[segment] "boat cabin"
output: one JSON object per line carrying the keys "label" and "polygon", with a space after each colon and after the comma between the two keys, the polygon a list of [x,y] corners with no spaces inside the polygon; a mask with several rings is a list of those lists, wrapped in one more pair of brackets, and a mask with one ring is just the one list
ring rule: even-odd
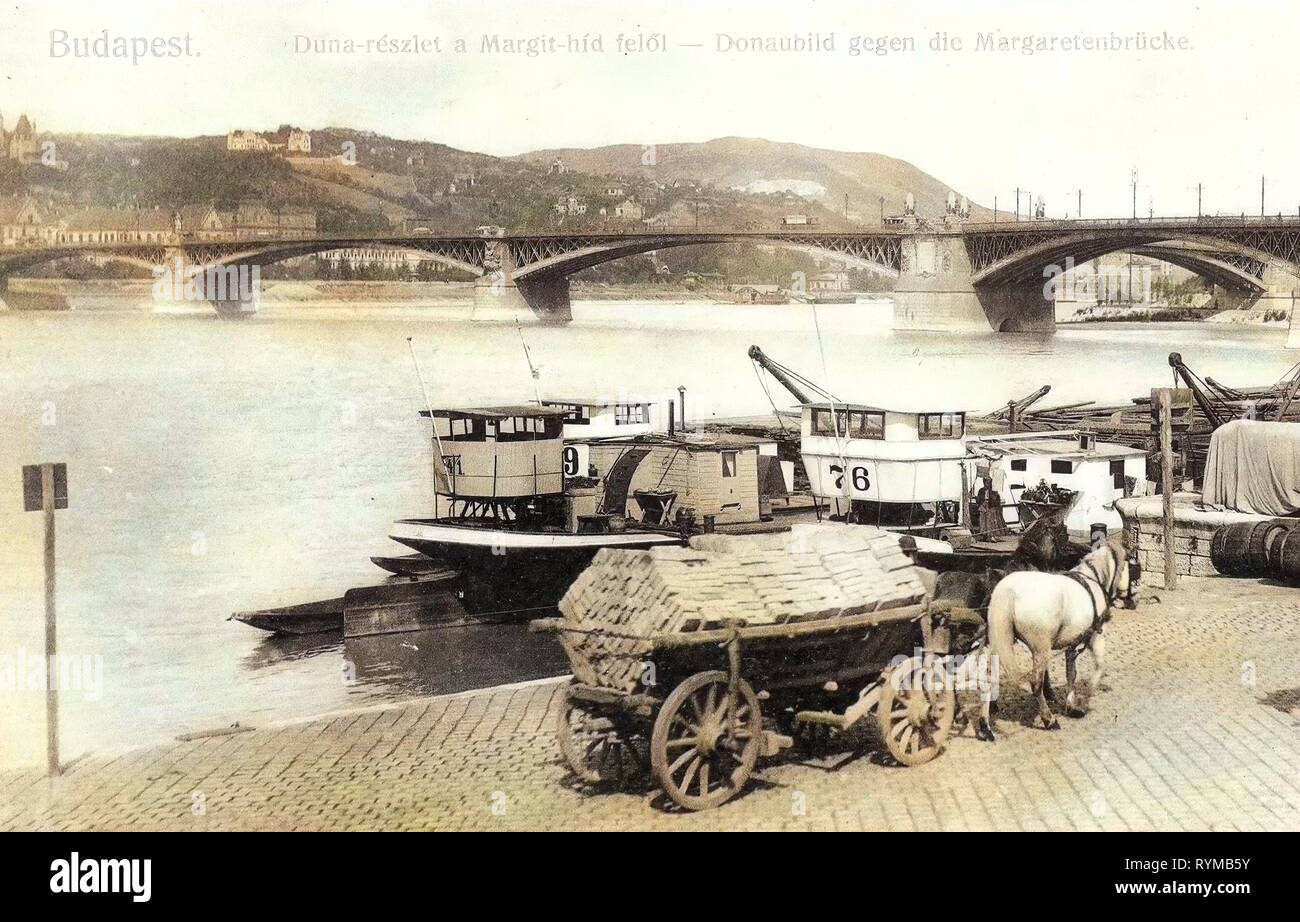
{"label": "boat cabin", "polygon": [[[1065,520],[1068,530],[1078,533],[1089,532],[1093,524],[1105,524],[1113,531],[1122,528],[1122,521],[1114,506],[1115,500],[1128,496],[1145,496],[1150,490],[1147,477],[1145,450],[1120,444],[1097,441],[1092,434],[1072,431],[1049,431],[973,437],[968,444],[973,455],[987,460],[994,486],[1007,506],[1037,499],[1042,483],[1076,494],[1070,501]],[[1008,520],[1014,513],[1013,506],[1008,512]]]}
{"label": "boat cabin", "polygon": [[658,409],[655,404],[645,401],[580,398],[542,399],[542,407],[563,410],[563,436],[566,441],[563,457],[565,477],[591,477],[588,439],[623,438],[653,433],[658,427]]}
{"label": "boat cabin", "polygon": [[907,528],[958,525],[963,488],[963,466],[966,462],[966,413],[930,406],[907,410],[833,402],[821,402],[802,405],[801,452],[814,497],[828,501],[835,516],[867,524]]}
{"label": "boat cabin", "polygon": [[[493,501],[562,494],[563,490],[563,409],[532,405],[477,408],[432,410],[435,454],[440,453],[452,492],[439,491],[441,495],[454,499]],[[421,416],[429,417],[431,411],[422,411]]]}
{"label": "boat cabin", "polygon": [[732,435],[681,433],[673,436],[652,434],[625,440],[601,440],[588,443],[591,470],[602,480],[599,501],[600,510],[650,525],[672,525],[679,510],[690,510],[697,524],[703,524],[708,516],[718,525],[761,521],[761,497],[773,489],[785,490],[775,455],[775,444],[761,439]]}

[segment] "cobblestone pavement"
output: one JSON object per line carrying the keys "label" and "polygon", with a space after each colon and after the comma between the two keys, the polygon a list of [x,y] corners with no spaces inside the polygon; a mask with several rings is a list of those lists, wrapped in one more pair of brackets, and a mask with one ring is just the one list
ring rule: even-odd
{"label": "cobblestone pavement", "polygon": [[[560,762],[552,728],[563,685],[558,681],[431,699],[79,761],[52,782],[36,771],[0,772],[0,829],[703,829],[1286,830],[1300,826],[1300,591],[1246,581],[1190,580],[1135,612],[1121,611],[1107,631],[1109,653],[1105,681],[1089,715],[1050,732],[1017,722],[1030,711],[1024,696],[1006,703],[997,744],[982,743],[966,730],[938,760],[912,769],[882,765],[872,749],[848,749],[812,757],[794,750],[763,762],[745,793],[719,809],[690,815],[667,810],[658,791],[595,792],[578,788]],[[1060,660],[1054,666],[1056,687],[1064,685]]]}

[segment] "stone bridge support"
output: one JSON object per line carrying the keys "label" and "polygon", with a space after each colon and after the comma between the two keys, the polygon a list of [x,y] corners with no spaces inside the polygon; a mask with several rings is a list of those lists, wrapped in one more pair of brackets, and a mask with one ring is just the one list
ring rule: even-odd
{"label": "stone bridge support", "polygon": [[894,328],[901,330],[980,332],[1001,332],[1052,331],[1055,327],[1054,304],[1044,294],[1042,282],[1035,281],[974,286],[971,281],[973,269],[964,241],[959,235],[929,235],[921,233],[902,239],[900,276],[894,292]]}
{"label": "stone bridge support", "polygon": [[541,272],[515,279],[517,267],[508,245],[503,240],[489,240],[487,248],[483,275],[476,280],[471,320],[560,324],[572,321],[569,277],[561,271]]}
{"label": "stone bridge support", "polygon": [[155,270],[153,290],[153,299],[160,305],[168,304],[191,307],[204,302],[223,317],[232,318],[251,317],[260,308],[261,265],[254,260],[216,265],[201,265],[190,260],[183,248],[170,248],[165,253],[161,271]]}

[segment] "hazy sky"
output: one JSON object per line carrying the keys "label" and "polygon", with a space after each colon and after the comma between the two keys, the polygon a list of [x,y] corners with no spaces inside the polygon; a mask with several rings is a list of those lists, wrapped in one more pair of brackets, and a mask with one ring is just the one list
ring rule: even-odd
{"label": "hazy sky", "polygon": [[[1300,180],[1291,168],[1300,136],[1300,17],[1293,2],[918,3],[755,0],[748,2],[563,2],[548,0],[402,3],[391,0],[288,2],[111,2],[7,5],[0,13],[0,110],[9,126],[23,110],[48,130],[187,135],[223,133],[231,127],[344,125],[501,155],[542,147],[705,140],[726,135],[755,136],[841,150],[870,150],[906,159],[986,204],[1009,208],[1016,185],[1045,195],[1050,217],[1075,212],[1075,190],[1082,187],[1084,216],[1129,214],[1131,170],[1138,168],[1138,210],[1169,214],[1195,213],[1197,181],[1205,183],[1205,211],[1258,212],[1260,175],[1267,175],[1267,209],[1294,213],[1300,205]],[[977,49],[978,36],[1137,36],[1169,38],[1171,50],[1007,52]],[[95,39],[106,30],[110,39],[157,39],[177,56],[141,59],[59,57],[73,39]],[[483,37],[564,37],[601,36],[603,50],[517,54],[482,51]],[[834,50],[813,53],[718,50],[732,38],[804,35],[834,33]],[[853,37],[911,37],[913,48],[884,55],[849,53]],[[666,51],[619,53],[618,34],[666,35]],[[381,39],[438,39],[440,51],[379,50]],[[303,53],[303,44],[330,39],[356,42],[354,53]],[[962,39],[962,51],[931,51],[936,32]]]}

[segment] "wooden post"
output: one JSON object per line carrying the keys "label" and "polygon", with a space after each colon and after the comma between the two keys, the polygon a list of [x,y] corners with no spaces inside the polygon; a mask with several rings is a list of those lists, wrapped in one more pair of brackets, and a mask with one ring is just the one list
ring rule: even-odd
{"label": "wooden post", "polygon": [[1172,421],[1172,393],[1170,389],[1160,388],[1157,397],[1159,404],[1160,427],[1161,467],[1163,502],[1164,587],[1169,590],[1177,587],[1177,576],[1175,559],[1173,509],[1174,476],[1173,470]]}
{"label": "wooden post", "polygon": [[961,477],[960,523],[964,528],[971,529],[971,521],[969,497],[969,475],[966,462],[964,460],[960,465]]}
{"label": "wooden post", "polygon": [[41,465],[42,508],[44,519],[45,632],[45,651],[47,675],[46,688],[47,758],[47,775],[54,776],[60,775],[58,736],[57,647],[57,625],[55,599],[55,500],[54,465],[47,463]]}
{"label": "wooden post", "polygon": [[55,514],[57,509],[67,508],[67,472],[65,463],[43,463],[22,466],[23,505],[26,512],[42,512],[44,520],[45,632],[47,766],[47,775],[56,776],[61,772],[58,742],[58,683],[60,672],[57,663],[57,628],[55,598]]}

